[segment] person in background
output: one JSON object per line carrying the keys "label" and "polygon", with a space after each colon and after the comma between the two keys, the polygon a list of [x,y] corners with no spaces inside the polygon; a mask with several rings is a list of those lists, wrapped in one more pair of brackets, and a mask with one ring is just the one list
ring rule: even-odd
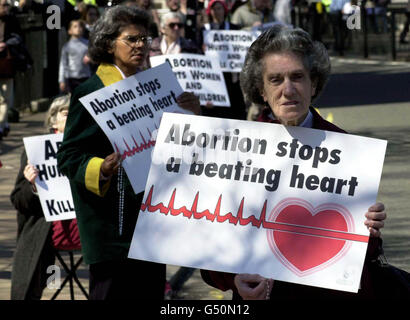
{"label": "person in background", "polygon": [[387,6],[390,4],[391,0],[375,0],[375,6],[374,11],[376,26],[377,33],[379,32],[383,33],[387,33],[388,31],[388,27]]}
{"label": "person in background", "polygon": [[[347,26],[348,21],[349,17],[356,14],[360,14],[360,9],[358,6],[358,1],[356,0],[349,0],[349,1],[345,3],[342,9],[342,15],[343,23]],[[346,46],[345,46],[348,50],[351,46],[352,42],[352,31],[347,28],[345,29],[346,35]]]}
{"label": "person in background", "polygon": [[176,12],[169,12],[164,14],[161,18],[160,31],[162,35],[154,39],[151,45],[150,56],[163,55],[167,54],[190,53],[202,53],[192,40],[184,38],[182,35],[184,27],[180,14]]}
{"label": "person in background", "polygon": [[241,29],[246,30],[250,30],[262,26],[262,24],[272,22],[274,21],[272,6],[272,2],[269,0],[248,0],[247,2],[236,9],[231,18],[231,22],[236,25]]}
{"label": "person in background", "polygon": [[16,18],[13,14],[10,14],[10,9],[11,5],[9,0],[0,0],[0,57],[1,61],[0,74],[0,140],[7,136],[10,130],[8,119],[8,113],[11,108],[13,108],[14,92],[14,78],[15,72],[13,63],[9,57],[13,56],[13,48],[19,46],[22,42],[20,26]]}
{"label": "person in background", "polygon": [[143,10],[144,10],[150,15],[151,21],[149,28],[149,34],[152,38],[158,37],[158,33],[160,25],[160,17],[158,12],[155,8],[152,0],[128,0],[124,2],[123,1],[123,5],[128,6],[135,6]]}
{"label": "person in background", "polygon": [[160,20],[159,15],[157,11],[154,7],[153,0],[137,0],[137,6],[146,11],[150,14],[152,22],[149,29],[150,36],[154,37],[154,38],[158,36],[158,32],[160,24]]}
{"label": "person in background", "polygon": [[[234,73],[224,72],[224,77],[231,105],[229,108],[223,107],[216,107],[209,105],[202,108],[202,115],[223,118],[238,119],[242,120],[246,119],[246,108],[239,82],[239,73]],[[228,14],[229,12],[226,3],[222,0],[211,0],[208,4],[206,11],[208,21],[200,31],[199,39],[198,41],[202,47],[203,39],[203,32],[206,30],[239,30],[239,27],[227,21]]]}
{"label": "person in background", "polygon": [[96,22],[100,15],[98,8],[96,6],[89,4],[87,4],[84,9],[82,14],[81,19],[84,23],[84,31],[83,36],[85,39],[89,39],[89,34],[94,23]]}
{"label": "person in background", "polygon": [[82,20],[72,20],[69,24],[68,34],[70,35],[70,40],[63,46],[61,54],[59,69],[59,84],[61,92],[70,92],[72,93],[77,86],[89,78],[91,74],[89,63],[90,61],[87,55],[88,47],[88,41],[83,38],[84,26]]}
{"label": "person in background", "polygon": [[[90,35],[89,55],[92,60],[99,64],[96,74],[78,87],[72,96],[63,142],[57,154],[58,169],[69,178],[76,211],[84,260],[89,266],[90,277],[89,296],[90,300],[143,299],[164,299],[165,279],[165,265],[144,261],[129,259],[128,253],[144,193],[135,194],[130,182],[121,165],[122,157],[120,153],[114,151],[110,141],[91,115],[78,99],[144,70],[152,39],[148,35],[150,20],[149,13],[133,6],[118,5],[107,9],[95,24]],[[191,93],[185,92],[176,98],[178,105],[182,108],[190,110],[197,115],[200,111],[199,99]]]}
{"label": "person in background", "polygon": [[[259,118],[261,122],[277,123],[287,126],[298,126],[342,133],[347,133],[342,129],[323,119],[312,106],[312,102],[322,92],[330,73],[330,61],[326,48],[320,42],[313,42],[310,35],[301,29],[295,29],[278,25],[263,32],[251,46],[246,57],[240,80],[246,98],[265,107]],[[296,299],[309,297],[309,299],[352,298],[372,298],[372,285],[368,281],[368,263],[377,258],[382,251],[382,241],[380,237],[380,230],[384,225],[386,217],[385,209],[383,203],[377,203],[369,207],[368,212],[363,213],[366,219],[364,223],[369,228],[370,236],[362,276],[361,287],[357,294],[267,279],[257,274],[238,274],[201,270],[201,274],[205,282],[224,291],[229,289],[233,290],[233,299],[269,299],[273,300],[291,298]]]}
{"label": "person in background", "polygon": [[332,0],[329,9],[329,17],[332,27],[334,40],[333,47],[334,51],[341,56],[345,55],[344,54],[345,46],[345,41],[347,32],[347,28],[346,23],[343,19],[343,15],[342,11],[344,6],[350,0]]}
{"label": "person in background", "polygon": [[406,10],[406,20],[402,31],[400,34],[400,43],[402,44],[406,44],[410,43],[406,40],[406,37],[409,31],[410,23],[410,0],[408,0]]}
{"label": "person in background", "polygon": [[187,16],[186,8],[186,4],[184,9],[181,6],[181,0],[166,0],[166,6],[169,10],[170,12],[174,12],[180,14],[181,16],[181,20],[185,25],[186,19],[186,14]]}
{"label": "person in background", "polygon": [[[272,3],[270,0],[249,0],[237,8],[236,8],[231,17],[231,23],[236,25],[242,30],[253,30],[261,28],[265,23],[269,23],[274,22]],[[262,106],[256,104],[252,104],[247,107],[247,120],[256,120],[262,110]]]}
{"label": "person in background", "polygon": [[284,24],[291,25],[292,21],[291,20],[291,13],[292,5],[291,0],[276,0],[274,7],[274,18],[276,22],[280,22]]}
{"label": "person in background", "polygon": [[[36,179],[39,173],[37,168],[28,162],[26,152],[22,151],[20,169],[16,179],[15,186],[10,197],[11,201],[17,212],[17,239],[16,248],[13,259],[11,283],[11,300],[40,300],[48,277],[47,268],[55,262],[55,248],[75,249],[81,247],[78,232],[76,219],[72,219],[52,222],[46,222],[35,184]],[[45,125],[47,133],[63,133],[68,112],[70,95],[66,95],[55,98],[52,102],[46,116]]]}

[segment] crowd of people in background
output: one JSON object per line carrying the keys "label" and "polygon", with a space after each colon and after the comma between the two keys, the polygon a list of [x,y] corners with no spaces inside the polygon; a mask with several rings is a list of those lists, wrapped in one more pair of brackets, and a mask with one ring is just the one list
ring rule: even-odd
{"label": "crowd of people in background", "polygon": [[[343,18],[347,9],[346,4],[357,5],[357,0],[325,0],[316,2],[299,0],[214,0],[197,2],[196,35],[191,38],[186,37],[187,21],[187,17],[192,14],[187,6],[187,0],[165,0],[167,10],[158,10],[154,5],[153,0],[104,1],[100,0],[69,0],[56,3],[61,6],[63,15],[61,31],[66,40],[59,54],[58,83],[59,92],[55,94],[66,97],[74,92],[77,87],[96,73],[99,61],[94,61],[89,52],[90,35],[97,20],[104,12],[106,8],[120,4],[139,8],[149,14],[151,20],[147,30],[152,39],[149,56],[182,53],[204,53],[202,31],[207,30],[250,30],[259,28],[265,24],[278,22],[284,25],[292,25],[295,21],[295,7],[299,7],[299,12],[307,12],[310,18],[304,21],[314,40],[321,40],[327,22],[332,28],[335,39],[333,49],[336,54],[344,55],[346,33]],[[41,208],[32,191],[35,172],[30,174],[26,155],[22,154],[21,168],[13,197],[13,202],[20,213],[26,209],[18,205],[18,196],[23,197],[22,190],[24,185],[25,196],[31,198],[26,202],[35,201],[33,223],[42,231],[29,241],[41,242],[36,260],[31,263],[33,276],[26,279],[17,278],[14,285],[24,287],[16,295],[17,299],[39,299],[44,286],[44,266],[53,259],[50,235],[53,229],[41,219]],[[16,70],[25,70],[32,65],[32,60],[24,45],[24,36],[15,18],[16,14],[31,11],[43,14],[46,20],[45,7],[53,2],[45,2],[41,4],[33,0],[20,0],[17,6],[9,0],[0,0],[0,57],[4,57],[10,52],[18,54],[20,64]],[[209,105],[201,105],[201,113],[207,116],[254,120],[260,116],[261,108],[252,109],[251,105],[247,105],[242,94],[238,73],[223,73],[232,106],[228,108],[220,108]],[[13,107],[13,74],[3,74],[0,70],[0,140],[7,136],[10,130],[7,115]],[[389,27],[386,16],[386,7],[390,0],[374,0],[368,2],[366,9],[375,32],[387,32]],[[178,272],[182,279],[173,278],[164,289],[175,298],[179,289],[194,270],[190,268],[183,268]],[[401,43],[407,43],[406,36],[408,31],[409,19],[407,14],[407,23],[400,39]],[[93,278],[96,282],[100,272],[106,272],[102,270],[94,270]],[[66,102],[62,107],[55,112],[62,112],[69,107]],[[22,221],[19,235],[24,233],[23,226],[30,222]],[[149,60],[138,66],[142,68],[149,68]],[[41,261],[46,254],[50,259]],[[27,219],[27,215],[22,214],[21,219]]]}
{"label": "crowd of people in background", "polygon": [[[158,55],[159,41],[162,41],[162,54],[176,52],[173,45],[164,50],[165,38],[169,43],[169,33],[179,34],[175,43],[181,42],[184,49],[180,52],[196,52],[203,53],[202,40],[203,29],[219,29],[250,30],[275,22],[291,25],[297,25],[310,33],[314,40],[322,41],[325,33],[331,31],[333,39],[331,43],[324,43],[328,50],[342,57],[351,44],[351,34],[346,25],[346,19],[358,4],[358,0],[323,0],[319,1],[297,0],[232,0],[220,1],[198,0],[194,13],[187,5],[187,0],[165,0],[166,7],[159,9],[152,0],[60,0],[41,1],[31,0],[22,0],[14,2],[10,0],[1,0],[0,9],[1,25],[6,27],[0,28],[0,58],[9,52],[18,51],[19,61],[17,70],[25,71],[33,61],[24,46],[24,35],[19,26],[16,15],[31,13],[42,14],[44,22],[51,16],[45,11],[49,5],[59,5],[61,12],[61,28],[57,39],[62,43],[58,45],[58,71],[50,64],[52,73],[58,74],[58,85],[49,84],[49,92],[51,96],[70,92],[80,83],[94,74],[98,66],[88,59],[86,52],[90,30],[97,19],[106,8],[119,4],[138,7],[148,12],[151,18],[149,33],[154,40],[153,49]],[[8,135],[10,128],[6,117],[17,110],[13,107],[13,87],[12,76],[0,74],[0,140]],[[374,33],[389,32],[390,26],[387,15],[387,6],[392,0],[368,0],[364,5],[368,19],[369,31]],[[162,17],[171,12],[179,17],[180,23],[172,24],[173,30],[164,24]],[[407,12],[405,24],[400,34],[399,42],[404,45],[408,43],[407,38],[409,20]],[[210,9],[224,11],[224,20],[229,26],[215,21],[215,16],[210,13]],[[260,109],[246,106],[247,118],[255,120]],[[242,104],[234,118],[244,118]],[[196,16],[194,25],[186,18],[193,14]],[[215,9],[216,2],[223,8]],[[215,111],[215,115],[221,116],[220,112]],[[233,83],[238,78],[234,76]]]}

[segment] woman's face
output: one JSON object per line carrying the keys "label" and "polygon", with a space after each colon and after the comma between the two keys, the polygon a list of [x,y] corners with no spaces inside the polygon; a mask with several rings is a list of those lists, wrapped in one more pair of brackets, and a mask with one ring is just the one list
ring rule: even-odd
{"label": "woman's face", "polygon": [[148,8],[150,6],[151,2],[151,0],[139,0],[138,5],[143,8]]}
{"label": "woman's face", "polygon": [[218,2],[217,2],[213,4],[210,11],[212,18],[213,21],[216,22],[220,22],[224,21],[225,17],[225,12],[224,8],[222,4]]}
{"label": "woman's face", "polygon": [[171,11],[178,11],[180,7],[180,0],[166,0],[166,4]]}
{"label": "woman's face", "polygon": [[8,0],[0,0],[0,17],[3,16],[7,15],[10,8],[10,6],[8,2],[6,1]]}
{"label": "woman's face", "polygon": [[98,9],[93,7],[87,11],[86,17],[86,21],[89,25],[93,25],[97,20],[99,16]]}
{"label": "woman's face", "polygon": [[64,133],[65,126],[68,114],[68,109],[63,109],[57,113],[56,118],[55,125],[54,123],[53,128],[57,130],[58,133]]}
{"label": "woman's face", "polygon": [[177,41],[181,36],[181,32],[183,28],[183,24],[179,18],[175,17],[176,18],[171,18],[166,21],[165,25],[161,30],[164,35],[166,39],[172,42]]}
{"label": "woman's face", "polygon": [[113,56],[113,63],[119,67],[123,71],[126,76],[129,76],[136,73],[138,69],[144,65],[149,51],[149,44],[142,41],[140,37],[148,38],[148,33],[145,27],[137,25],[129,25],[123,29],[120,35],[116,39],[112,47],[109,51]]}
{"label": "woman's face", "polygon": [[312,97],[315,93],[316,87],[311,81],[309,72],[302,63],[302,59],[294,53],[290,52],[284,52],[282,53],[272,53],[268,54],[262,59],[263,67],[263,89],[261,94],[265,102],[268,103],[275,117],[284,125],[298,125],[303,122],[308,112]]}

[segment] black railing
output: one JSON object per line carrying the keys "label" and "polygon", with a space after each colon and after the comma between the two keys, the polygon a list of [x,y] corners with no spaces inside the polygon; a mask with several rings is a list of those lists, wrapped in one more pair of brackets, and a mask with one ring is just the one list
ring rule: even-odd
{"label": "black railing", "polygon": [[[327,13],[317,14],[314,7],[315,3],[310,3],[303,1],[298,1],[292,11],[292,24],[297,27],[300,27],[311,33],[315,40],[322,41],[322,36],[324,39],[327,35],[323,33],[323,29],[331,31],[330,23],[327,28],[323,28],[323,23],[329,23],[326,17]],[[390,49],[392,60],[397,60],[397,31],[400,25],[400,21],[406,14],[406,2],[402,2],[398,3],[389,4],[387,8],[386,18],[389,24],[390,29],[387,33],[381,34],[383,38],[389,37]],[[368,58],[372,41],[374,46],[374,37],[369,36],[374,30],[375,26],[373,21],[374,17],[368,15],[365,7],[366,1],[359,2],[361,17],[361,22],[360,37],[355,39],[360,39],[360,51],[364,58]],[[322,42],[329,42],[329,40],[333,38],[328,33],[326,40]],[[315,26],[319,25],[322,30],[321,31],[315,30]],[[389,46],[386,40],[386,51],[389,50]],[[320,24],[315,20],[320,19]]]}

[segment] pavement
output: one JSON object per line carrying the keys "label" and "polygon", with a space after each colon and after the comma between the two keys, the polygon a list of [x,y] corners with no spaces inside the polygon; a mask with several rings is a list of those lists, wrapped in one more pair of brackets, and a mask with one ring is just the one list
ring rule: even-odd
{"label": "pavement", "polygon": [[[396,266],[410,272],[410,160],[410,92],[410,63],[402,62],[391,62],[384,60],[363,60],[359,58],[332,58],[332,76],[327,86],[315,105],[323,116],[353,134],[389,140],[379,191],[378,200],[386,205],[388,218],[382,233],[387,259]],[[0,160],[3,165],[0,169],[0,300],[9,300],[12,259],[15,248],[16,228],[16,213],[9,200],[20,165],[20,156],[23,149],[22,137],[44,134],[43,121],[46,114],[41,112],[36,114],[22,113],[20,122],[11,124],[11,131],[9,136],[0,142]],[[174,299],[187,300],[231,300],[231,292],[222,292],[204,284],[197,269]],[[81,264],[77,273],[83,286],[88,290],[88,274],[86,265]],[[56,300],[66,300],[71,299],[67,284]],[[43,300],[49,300],[54,293],[55,289],[44,289]],[[177,270],[178,266],[167,266],[167,276],[168,280]],[[75,285],[75,299],[82,300],[86,299]]]}

